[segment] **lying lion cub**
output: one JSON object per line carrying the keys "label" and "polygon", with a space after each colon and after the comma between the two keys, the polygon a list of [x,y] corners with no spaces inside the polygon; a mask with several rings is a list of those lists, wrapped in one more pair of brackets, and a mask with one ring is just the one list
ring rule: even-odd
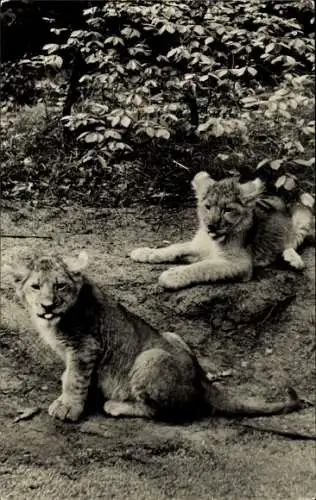
{"label": "lying lion cub", "polygon": [[301,403],[294,391],[290,389],[288,402],[267,403],[253,400],[240,401],[226,397],[217,386],[211,383],[191,350],[178,335],[171,333],[160,334],[143,320],[132,314],[106,294],[100,292],[81,272],[87,264],[87,255],[83,252],[75,259],[62,259],[56,256],[44,255],[30,259],[24,264],[12,269],[18,294],[28,311],[37,330],[42,338],[64,361],[66,368],[62,378],[62,394],[49,406],[49,415],[64,420],[77,421],[83,412],[87,398],[88,390],[93,384],[102,390],[105,400],[104,411],[113,416],[151,417],[167,419],[182,418],[199,412],[211,414],[214,409],[230,414],[265,415],[292,411],[301,407]]}
{"label": "lying lion cub", "polygon": [[199,224],[199,228],[192,240],[157,249],[144,247],[133,250],[129,256],[135,261],[152,263],[173,262],[181,260],[189,264],[168,269],[161,274],[159,282],[163,287],[170,289],[179,289],[189,285],[226,279],[241,280],[251,279],[253,267],[265,266],[275,261],[280,254],[293,268],[302,269],[305,265],[295,250],[312,231],[312,208],[300,202],[294,205],[289,212],[280,198],[271,196],[260,200],[265,186],[260,179],[241,184],[234,178],[227,178],[216,182],[205,172],[200,172],[194,178],[192,184],[196,194]]}

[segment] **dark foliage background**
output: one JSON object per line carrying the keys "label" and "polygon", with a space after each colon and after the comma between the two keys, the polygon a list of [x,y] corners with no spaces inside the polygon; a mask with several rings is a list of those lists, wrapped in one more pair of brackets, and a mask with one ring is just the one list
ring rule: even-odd
{"label": "dark foliage background", "polygon": [[28,200],[35,204],[77,201],[84,204],[119,205],[142,201],[176,203],[187,199],[190,179],[199,169],[208,169],[216,179],[233,174],[245,178],[259,175],[267,180],[271,189],[290,200],[305,191],[313,192],[314,150],[314,2],[303,0],[271,2],[266,0],[190,1],[138,2],[130,0],[106,2],[6,0],[1,3],[2,79],[2,192],[4,197]]}

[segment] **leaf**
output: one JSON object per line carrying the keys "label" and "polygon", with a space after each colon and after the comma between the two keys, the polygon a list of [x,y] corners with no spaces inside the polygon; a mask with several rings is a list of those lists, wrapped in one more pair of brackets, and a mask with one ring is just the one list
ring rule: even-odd
{"label": "leaf", "polygon": [[43,46],[43,50],[48,52],[48,54],[51,54],[59,49],[59,45],[57,44],[47,44]]}
{"label": "leaf", "polygon": [[138,61],[137,61],[133,59],[131,60],[130,60],[126,66],[127,69],[134,71],[138,69],[139,65]]}
{"label": "leaf", "polygon": [[302,132],[306,135],[315,135],[315,127],[313,126],[302,127]]}
{"label": "leaf", "polygon": [[278,56],[271,61],[272,64],[274,64],[278,62],[282,61],[284,56],[280,55],[281,56]]}
{"label": "leaf", "polygon": [[206,46],[207,45],[213,42],[214,41],[214,37],[210,36],[208,36],[205,40],[204,42]]}
{"label": "leaf", "polygon": [[268,53],[272,51],[275,47],[275,43],[273,42],[269,43],[265,48],[265,53]]}
{"label": "leaf", "polygon": [[61,33],[69,31],[66,29],[68,28],[51,28],[50,30],[51,32],[56,34],[58,37]]}
{"label": "leaf", "polygon": [[93,77],[91,76],[93,75],[86,75],[88,74],[84,75],[79,79],[79,83],[82,83],[86,81],[91,81]]}
{"label": "leaf", "polygon": [[170,132],[166,129],[161,129],[163,128],[159,129],[158,129],[155,134],[157,138],[161,137],[165,139],[169,139],[170,137]]}
{"label": "leaf", "polygon": [[200,58],[200,62],[205,65],[210,65],[214,63],[214,60],[209,57],[202,54],[201,54]]}
{"label": "leaf", "polygon": [[113,36],[109,37],[104,40],[104,44],[106,44],[110,43],[114,45],[115,46],[120,44],[120,45],[124,46],[124,42],[122,38]]}
{"label": "leaf", "polygon": [[257,74],[257,70],[255,68],[251,67],[247,67],[247,72],[253,76],[255,76]]}
{"label": "leaf", "polygon": [[111,117],[110,119],[112,126],[113,127],[114,127],[120,123],[120,118],[121,120],[120,116],[116,115],[118,116]]}
{"label": "leaf", "polygon": [[98,8],[96,7],[93,7],[83,10],[83,15],[87,16],[91,14],[92,15],[94,15],[97,11]]}
{"label": "leaf", "polygon": [[227,154],[218,154],[217,157],[218,158],[223,161],[225,161],[229,159],[229,155]]}
{"label": "leaf", "polygon": [[295,179],[291,177],[287,177],[285,182],[284,184],[284,188],[288,191],[290,191],[294,189],[296,184]]}
{"label": "leaf", "polygon": [[171,57],[178,54],[179,52],[180,47],[176,47],[174,48],[169,51],[168,52],[166,55],[166,57],[170,58]]}
{"label": "leaf", "polygon": [[286,177],[287,176],[283,175],[277,179],[275,183],[275,187],[278,188],[282,187],[286,181]]}
{"label": "leaf", "polygon": [[111,129],[109,129],[104,132],[104,137],[107,138],[111,138],[119,140],[123,137],[121,135],[118,131]]}
{"label": "leaf", "polygon": [[72,38],[76,38],[81,36],[87,32],[83,30],[76,30],[72,32],[70,36]]}
{"label": "leaf", "polygon": [[213,122],[213,121],[214,120],[210,119],[205,122],[199,125],[197,131],[199,132],[203,132],[209,129]]}
{"label": "leaf", "polygon": [[93,102],[92,102],[88,104],[90,111],[95,114],[102,115],[103,115],[109,111],[109,109],[107,105],[99,103]]}
{"label": "leaf", "polygon": [[97,155],[97,157],[100,163],[101,167],[105,170],[107,170],[108,165],[107,164],[107,163],[104,158],[99,155]]}
{"label": "leaf", "polygon": [[43,59],[45,64],[52,67],[60,69],[61,68],[63,64],[63,60],[60,56],[54,55],[48,55],[50,56],[45,56]]}
{"label": "leaf", "polygon": [[199,35],[203,35],[205,32],[205,31],[204,27],[200,25],[197,25],[195,26],[193,31]]}
{"label": "leaf", "polygon": [[113,151],[129,149],[130,150],[132,150],[132,148],[126,144],[121,142],[115,142],[113,141],[108,144],[109,149]]}
{"label": "leaf", "polygon": [[243,68],[239,68],[231,69],[230,71],[233,75],[238,76],[240,76],[244,75],[245,71],[246,71],[246,67],[241,67]]}
{"label": "leaf", "polygon": [[212,130],[212,135],[214,135],[216,137],[222,136],[225,132],[225,130],[223,126],[220,123],[216,122],[218,123],[214,123]]}
{"label": "leaf", "polygon": [[315,157],[313,157],[308,160],[300,159],[294,159],[294,161],[296,164],[309,167],[315,164]]}
{"label": "leaf", "polygon": [[144,112],[145,112],[149,114],[155,113],[157,111],[157,107],[154,105],[148,105],[143,108]]}
{"label": "leaf", "polygon": [[228,70],[226,69],[223,69],[216,71],[216,75],[220,78],[222,78],[222,77],[227,75],[228,74]]}
{"label": "leaf", "polygon": [[142,104],[142,100],[141,96],[137,95],[135,95],[134,98],[134,103],[136,106],[140,106]]}
{"label": "leaf", "polygon": [[128,128],[131,123],[131,119],[126,115],[125,115],[121,118],[120,122],[123,127]]}
{"label": "leaf", "polygon": [[302,153],[306,150],[305,149],[301,143],[300,141],[294,141],[294,144],[297,150],[301,153]]}
{"label": "leaf", "polygon": [[297,61],[295,60],[296,59],[290,56],[285,56],[286,65],[290,65],[291,66],[296,65]]}
{"label": "leaf", "polygon": [[40,408],[36,407],[31,407],[33,408],[28,408],[19,412],[20,414],[12,421],[15,423],[16,423],[22,420],[27,420],[29,419],[41,412]]}
{"label": "leaf", "polygon": [[153,138],[155,134],[155,130],[151,127],[146,127],[145,131],[148,136],[152,138],[152,136]]}
{"label": "leaf", "polygon": [[279,107],[279,114],[285,118],[289,120],[291,119],[291,114],[287,111],[283,109],[280,109]]}
{"label": "leaf", "polygon": [[268,158],[262,160],[257,164],[256,169],[259,169],[270,161]]}
{"label": "leaf", "polygon": [[305,47],[305,43],[304,40],[298,39],[296,39],[293,44],[293,48],[298,52],[301,53],[303,52]]}
{"label": "leaf", "polygon": [[102,134],[98,132],[91,132],[86,135],[85,135],[84,139],[86,143],[96,143],[102,142],[104,138],[103,134]]}
{"label": "leaf", "polygon": [[313,196],[308,193],[304,192],[300,197],[300,200],[303,205],[310,208],[313,208],[314,204],[315,201]]}
{"label": "leaf", "polygon": [[280,160],[274,160],[270,162],[270,167],[274,170],[278,170],[281,166],[284,161],[283,159],[278,159]]}
{"label": "leaf", "polygon": [[243,98],[242,97],[241,102],[246,103],[257,103],[257,97],[255,96],[248,96]]}

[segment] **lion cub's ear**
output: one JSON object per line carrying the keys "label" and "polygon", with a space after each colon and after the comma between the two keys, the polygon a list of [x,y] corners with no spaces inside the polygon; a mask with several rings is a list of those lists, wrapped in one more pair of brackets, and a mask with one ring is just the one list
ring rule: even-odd
{"label": "lion cub's ear", "polygon": [[17,285],[20,282],[29,274],[30,270],[26,262],[21,261],[13,264],[5,264],[2,268],[2,276],[4,276],[8,277],[10,282],[12,282]]}
{"label": "lion cub's ear", "polygon": [[195,175],[195,176],[192,181],[192,186],[195,192],[196,196],[198,200],[202,200],[205,196],[210,186],[211,186],[216,183],[215,182],[206,171],[202,171]]}
{"label": "lion cub's ear", "polygon": [[85,269],[87,267],[88,261],[88,256],[87,252],[83,250],[84,251],[81,251],[77,257],[64,257],[63,260],[69,270],[70,271],[74,273],[78,273]]}
{"label": "lion cub's ear", "polygon": [[239,184],[240,198],[243,203],[249,203],[253,201],[263,192],[265,188],[265,184],[264,183],[261,179],[257,178],[255,180],[247,182],[248,183]]}

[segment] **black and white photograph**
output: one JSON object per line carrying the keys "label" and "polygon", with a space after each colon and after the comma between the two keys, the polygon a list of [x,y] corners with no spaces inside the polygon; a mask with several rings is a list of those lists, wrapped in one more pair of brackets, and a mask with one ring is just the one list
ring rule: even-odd
{"label": "black and white photograph", "polygon": [[1,191],[0,218],[0,500],[316,500],[316,455],[315,204],[315,2],[311,0],[0,0],[1,39],[0,124]]}

